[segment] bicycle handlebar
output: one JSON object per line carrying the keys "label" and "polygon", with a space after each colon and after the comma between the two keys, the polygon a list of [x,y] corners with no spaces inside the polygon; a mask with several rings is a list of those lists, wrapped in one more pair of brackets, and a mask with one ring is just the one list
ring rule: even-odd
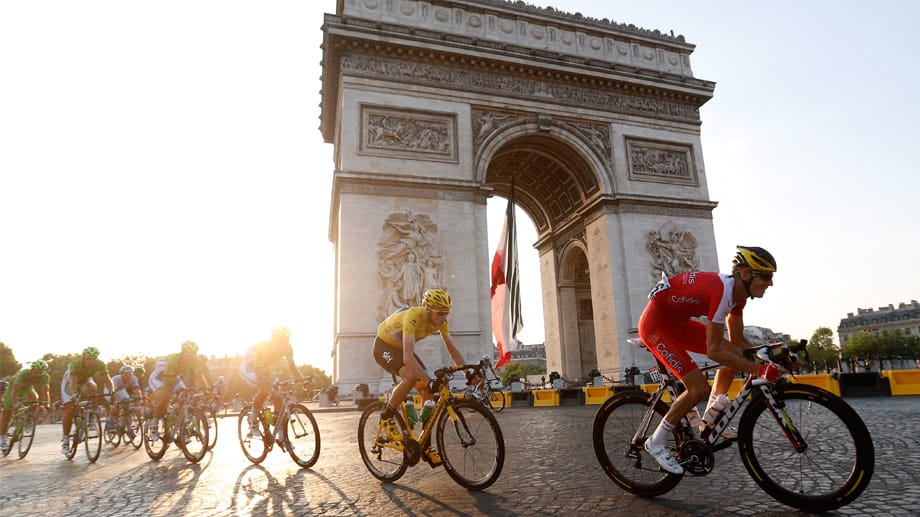
{"label": "bicycle handlebar", "polygon": [[784,343],[775,343],[753,347],[745,350],[743,353],[744,357],[753,361],[755,357],[763,362],[771,362],[779,364],[785,368],[790,369],[792,363],[798,360],[798,353],[803,351],[806,361],[809,356],[807,350],[807,339],[801,339],[798,344],[792,345],[788,345]]}

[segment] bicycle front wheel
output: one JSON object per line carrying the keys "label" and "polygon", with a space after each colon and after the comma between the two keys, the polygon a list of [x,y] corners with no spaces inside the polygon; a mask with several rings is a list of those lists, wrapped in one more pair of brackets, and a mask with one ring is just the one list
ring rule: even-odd
{"label": "bicycle front wheel", "polygon": [[28,453],[33,442],[35,431],[35,423],[34,416],[30,410],[23,418],[21,424],[21,432],[18,438],[19,441],[18,448],[19,459],[24,458]]}
{"label": "bicycle front wheel", "polygon": [[97,460],[100,454],[103,440],[103,431],[99,416],[95,410],[89,410],[84,417],[85,430],[84,428],[84,442],[85,452],[88,460],[93,463]]}
{"label": "bicycle front wheel", "polygon": [[123,423],[125,436],[124,439],[125,446],[129,444],[138,450],[143,444],[144,439],[143,420],[140,410],[136,409],[125,412]]}
{"label": "bicycle front wheel", "polygon": [[289,407],[289,413],[286,423],[276,422],[275,426],[284,425],[284,436],[289,454],[295,463],[304,468],[310,468],[317,462],[320,453],[321,441],[319,430],[315,419],[310,411],[304,406],[300,404],[294,404]]}
{"label": "bicycle front wheel", "polygon": [[487,392],[487,398],[489,406],[494,412],[501,412],[506,406],[506,400],[505,393],[501,391],[489,389]]}
{"label": "bicycle front wheel", "polygon": [[188,409],[183,420],[179,425],[176,439],[181,451],[188,461],[194,463],[199,463],[209,449],[208,446],[208,424],[205,416],[200,410],[192,409]]}
{"label": "bicycle front wheel", "polygon": [[[645,451],[644,442],[647,436],[644,432],[635,438],[649,409],[649,396],[637,391],[620,393],[609,399],[597,410],[593,425],[593,443],[597,459],[606,475],[616,484],[630,493],[647,497],[661,495],[673,489],[681,479],[680,475],[672,474],[662,470],[654,458]],[[654,409],[648,429],[649,433],[656,429],[668,408],[664,403],[659,402]],[[674,440],[669,436],[668,448],[674,451]]]}
{"label": "bicycle front wheel", "polygon": [[[104,439],[105,442],[110,444],[114,447],[116,447],[120,444],[121,440],[121,434],[117,426],[116,422],[111,420],[107,419],[105,424]],[[111,412],[108,417],[111,419]],[[121,418],[119,416],[119,421]]]}
{"label": "bicycle front wheel", "polygon": [[437,423],[436,433],[438,449],[446,471],[459,485],[471,490],[482,490],[492,485],[500,476],[503,466],[505,450],[502,432],[495,417],[478,402],[464,399],[453,402],[453,413],[449,410],[443,411]]}
{"label": "bicycle front wheel", "polygon": [[265,441],[271,437],[264,437],[269,431],[259,415],[261,432],[257,433],[252,433],[250,429],[249,420],[251,409],[251,405],[246,405],[241,410],[238,417],[238,440],[242,450],[247,459],[254,464],[260,464],[266,457],[269,450],[268,443]]}
{"label": "bicycle front wheel", "polygon": [[215,410],[207,406],[201,411],[203,411],[208,427],[208,450],[212,450],[216,445],[218,433],[218,425],[217,414]]}
{"label": "bicycle front wheel", "polygon": [[[739,426],[739,450],[743,463],[757,484],[774,499],[801,510],[815,513],[834,510],[855,500],[868,485],[874,470],[874,447],[869,433],[859,414],[840,398],[825,390],[808,385],[791,384],[778,387],[773,395],[778,404],[775,417],[763,396],[755,396],[743,414]],[[785,422],[793,435],[799,435],[805,447],[798,450],[792,446],[790,433],[778,423],[777,418]]]}
{"label": "bicycle front wheel", "polygon": [[157,461],[161,459],[165,453],[168,447],[168,432],[166,428],[166,422],[164,418],[156,418],[152,417],[144,421],[143,434],[143,442],[146,451],[151,460]]}
{"label": "bicycle front wheel", "polygon": [[375,478],[385,482],[393,482],[399,479],[405,472],[408,466],[401,437],[404,430],[402,419],[397,417],[393,419],[397,428],[388,430],[381,420],[381,416],[386,407],[386,402],[376,401],[367,406],[359,419],[358,428],[358,442],[361,458],[368,469]]}

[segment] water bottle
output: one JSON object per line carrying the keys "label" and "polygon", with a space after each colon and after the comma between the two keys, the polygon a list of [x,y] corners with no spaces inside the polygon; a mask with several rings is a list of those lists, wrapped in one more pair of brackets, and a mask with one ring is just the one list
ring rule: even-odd
{"label": "water bottle", "polygon": [[421,417],[422,424],[425,425],[433,412],[435,406],[435,402],[431,400],[425,400],[422,410]]}
{"label": "water bottle", "polygon": [[414,403],[407,401],[405,404],[405,409],[409,427],[414,427],[418,420],[418,417]]}
{"label": "water bottle", "polygon": [[270,407],[266,407],[262,409],[262,415],[263,421],[268,425],[272,425],[273,423],[273,419],[272,410]]}
{"label": "water bottle", "polygon": [[703,416],[703,423],[708,426],[713,426],[718,421],[726,407],[728,407],[731,401],[725,394],[720,394],[706,412]]}

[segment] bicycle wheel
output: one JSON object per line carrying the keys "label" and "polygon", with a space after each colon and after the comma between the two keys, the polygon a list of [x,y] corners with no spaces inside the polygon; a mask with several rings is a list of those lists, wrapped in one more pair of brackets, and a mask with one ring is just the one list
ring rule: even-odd
{"label": "bicycle wheel", "polygon": [[206,405],[202,411],[205,417],[208,428],[208,450],[212,450],[216,445],[218,430],[218,423],[216,411]]}
{"label": "bicycle wheel", "polygon": [[124,441],[125,445],[131,445],[135,449],[139,449],[143,444],[144,440],[143,419],[140,410],[134,409],[126,412],[123,416],[123,423],[125,436]]}
{"label": "bicycle wheel", "polygon": [[506,406],[506,400],[505,393],[501,391],[497,390],[492,390],[490,387],[487,391],[487,399],[490,409],[495,412],[501,412]]}
{"label": "bicycle wheel", "polygon": [[404,431],[404,424],[401,418],[394,418],[397,428],[388,432],[381,423],[381,416],[386,407],[386,402],[376,401],[367,406],[360,417],[358,425],[358,442],[360,454],[363,462],[374,477],[385,482],[393,482],[399,479],[405,472],[408,467],[401,438]]}
{"label": "bicycle wheel", "polygon": [[[644,451],[645,434],[635,437],[649,408],[649,396],[640,392],[623,392],[609,399],[597,410],[593,425],[593,443],[597,459],[606,475],[616,484],[628,492],[642,496],[655,496],[663,494],[674,488],[682,477],[662,470],[654,458]],[[648,430],[649,434],[655,430],[668,409],[666,404],[660,402],[656,405]],[[674,451],[675,447],[673,439],[669,438],[668,447]]]}
{"label": "bicycle wheel", "polygon": [[201,410],[195,409],[188,409],[184,418],[181,422],[177,422],[178,427],[176,438],[177,444],[185,457],[189,462],[196,463],[200,462],[209,449],[208,444],[208,425],[207,420]]}
{"label": "bicycle wheel", "polygon": [[78,446],[83,438],[83,425],[82,418],[75,415],[79,409],[75,408],[71,427],[71,431],[69,435],[69,450],[67,454],[65,454],[66,459],[71,460],[75,457]]}
{"label": "bicycle wheel", "polygon": [[166,428],[166,422],[164,418],[156,418],[152,417],[144,420],[143,433],[143,442],[146,451],[151,460],[158,461],[163,457],[168,447],[168,434]]}
{"label": "bicycle wheel", "polygon": [[[121,433],[118,428],[117,422],[111,419],[111,414],[109,414],[109,418],[106,419],[105,424],[104,439],[105,443],[111,444],[113,447],[117,447],[121,442]],[[119,421],[121,418],[119,415]]]}
{"label": "bicycle wheel", "polygon": [[471,490],[482,490],[492,485],[498,478],[502,471],[505,453],[503,437],[499,424],[493,415],[478,402],[463,399],[454,401],[452,414],[449,410],[442,412],[437,423],[436,432],[438,449],[446,471],[460,485]]}
{"label": "bicycle wheel", "polygon": [[239,414],[238,421],[238,439],[242,450],[247,459],[254,464],[260,464],[265,458],[269,450],[267,440],[272,438],[266,437],[268,430],[260,415],[261,436],[250,433],[249,418],[249,414],[252,406],[248,405],[243,407]]}
{"label": "bicycle wheel", "polygon": [[103,440],[103,431],[99,416],[95,411],[89,410],[84,416],[84,421],[86,424],[84,438],[84,446],[86,455],[88,460],[93,463],[97,460],[100,454]]}
{"label": "bicycle wheel", "polygon": [[13,422],[8,429],[7,434],[7,448],[0,448],[0,457],[6,457],[12,450],[16,440],[15,437],[15,422]]}
{"label": "bicycle wheel", "polygon": [[[296,464],[304,468],[311,468],[317,461],[320,453],[321,441],[319,430],[315,419],[310,411],[304,406],[300,404],[294,404],[289,407],[289,414],[284,429],[284,436],[289,454]],[[282,422],[276,422],[276,427]]]}
{"label": "bicycle wheel", "polygon": [[35,431],[35,424],[34,417],[31,411],[28,411],[22,419],[21,423],[16,423],[21,426],[18,438],[19,444],[18,449],[19,459],[24,458],[28,453],[33,442]]}
{"label": "bicycle wheel", "polygon": [[775,388],[774,398],[783,408],[776,413],[799,435],[806,448],[800,452],[796,450],[768,407],[763,396],[755,397],[744,412],[739,425],[739,450],[743,463],[755,481],[767,494],[786,505],[808,512],[823,512],[836,509],[855,500],[868,485],[874,470],[874,447],[869,433],[858,413],[836,395],[819,388],[807,385],[791,384]]}

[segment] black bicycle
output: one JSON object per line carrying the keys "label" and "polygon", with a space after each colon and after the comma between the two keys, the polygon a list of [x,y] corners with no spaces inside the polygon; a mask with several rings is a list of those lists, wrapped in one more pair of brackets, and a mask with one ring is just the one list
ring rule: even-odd
{"label": "black bicycle", "polygon": [[[833,510],[854,501],[868,485],[874,470],[874,448],[870,434],[858,413],[838,396],[814,386],[790,383],[783,379],[773,383],[763,383],[755,376],[749,374],[742,388],[712,429],[707,428],[701,435],[685,416],[675,428],[668,444],[685,471],[695,476],[706,476],[715,466],[714,453],[737,441],[743,464],[756,483],[770,496],[782,503],[804,511],[821,512]],[[674,401],[682,388],[660,363],[648,371],[654,378],[660,376],[658,389],[652,395],[633,389],[615,394],[598,409],[593,426],[593,443],[599,463],[609,478],[626,491],[641,496],[658,496],[674,488],[683,476],[663,471],[644,447],[645,440],[657,427],[670,406],[661,399],[666,392]],[[749,358],[780,364],[789,369],[798,352],[806,352],[803,339],[798,345],[771,344],[750,349]],[[722,434],[735,414],[741,412],[737,439],[723,439]],[[630,338],[629,343],[643,346],[640,340]],[[706,372],[721,365],[701,369]]]}

